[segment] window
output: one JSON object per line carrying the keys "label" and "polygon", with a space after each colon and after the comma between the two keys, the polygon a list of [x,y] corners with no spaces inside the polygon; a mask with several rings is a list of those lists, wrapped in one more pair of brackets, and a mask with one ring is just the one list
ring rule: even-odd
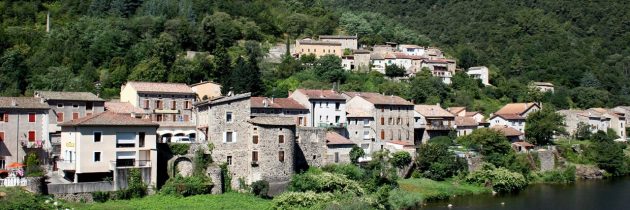
{"label": "window", "polygon": [[393,121],[391,117],[389,117],[388,120],[388,125],[392,125],[392,121]]}
{"label": "window", "polygon": [[79,118],[79,113],[75,112],[73,112],[73,113],[72,117],[73,115],[72,119],[74,120]]}
{"label": "window", "polygon": [[139,147],[144,147],[145,141],[145,136],[146,136],[145,132],[139,132]]}
{"label": "window", "polygon": [[159,114],[157,115],[156,116],[156,121],[159,121],[157,122],[162,121],[163,121],[163,115]]}
{"label": "window", "polygon": [[335,152],[334,154],[335,156],[334,157],[334,161],[335,163],[339,163],[339,152]]}
{"label": "window", "polygon": [[5,158],[4,156],[0,156],[0,168],[2,168],[2,169],[6,168],[6,163],[4,158]]}
{"label": "window", "polygon": [[79,105],[77,104],[72,104],[72,106],[74,109],[78,109],[79,107]]}
{"label": "window", "polygon": [[340,123],[340,116],[335,116],[335,123]]}
{"label": "window", "polygon": [[226,159],[227,165],[232,165],[232,156],[227,156],[227,161]]}
{"label": "window", "polygon": [[148,99],[145,99],[144,102],[144,109],[149,109],[150,108],[149,103],[150,103]]}
{"label": "window", "polygon": [[252,143],[254,144],[258,144],[259,140],[259,139],[258,135],[253,135],[252,138]]}
{"label": "window", "polygon": [[93,108],[93,103],[91,102],[86,102],[86,110],[92,110]]}
{"label": "window", "polygon": [[226,122],[230,123],[233,122],[233,115],[232,117],[233,113],[231,112],[226,112]]}
{"label": "window", "polygon": [[36,121],[36,117],[35,113],[29,113],[28,116],[28,121],[30,122],[34,122]]}
{"label": "window", "polygon": [[183,119],[185,123],[186,122],[190,121],[189,116],[190,115],[183,115]]}
{"label": "window", "polygon": [[116,134],[116,147],[120,148],[125,147],[135,147],[136,135],[136,133],[132,132],[119,132],[117,133]]}
{"label": "window", "polygon": [[60,112],[58,113],[57,114],[57,122],[63,122],[64,120],[64,113]]}
{"label": "window", "polygon": [[230,143],[235,142],[235,136],[234,132],[228,131],[229,132],[225,132],[225,136],[224,141],[226,143]]}
{"label": "window", "polygon": [[36,132],[34,131],[28,131],[28,141],[35,141],[36,136]]}
{"label": "window", "polygon": [[284,162],[284,151],[279,151],[278,155],[278,159],[280,162]]}
{"label": "window", "polygon": [[174,99],[172,102],[171,100],[171,110],[175,110],[177,107],[177,103]]}
{"label": "window", "polygon": [[101,160],[101,152],[94,152],[94,162],[100,162]]}
{"label": "window", "polygon": [[57,106],[59,108],[63,108],[64,106],[64,104],[60,103],[58,103]]}
{"label": "window", "polygon": [[8,119],[9,117],[7,113],[0,113],[0,122],[8,122]]}
{"label": "window", "polygon": [[93,134],[93,138],[94,142],[101,142],[102,137],[102,133],[100,132],[94,132]]}
{"label": "window", "polygon": [[156,100],[155,105],[156,103],[156,109],[163,109],[163,104],[162,100]]}
{"label": "window", "polygon": [[185,101],[185,109],[191,109],[191,102],[189,101]]}
{"label": "window", "polygon": [[[4,132],[0,132],[0,141],[4,141]],[[2,168],[1,166],[0,168]]]}
{"label": "window", "polygon": [[329,102],[326,102],[326,108],[330,107],[329,106]]}
{"label": "window", "polygon": [[284,135],[279,135],[278,138],[280,144],[284,143]]}
{"label": "window", "polygon": [[340,110],[340,103],[338,102],[335,103],[335,108],[336,110]]}
{"label": "window", "polygon": [[365,126],[369,126],[370,125],[369,120],[370,119],[363,119],[363,125]]}
{"label": "window", "polygon": [[383,130],[381,130],[380,136],[382,141],[383,140],[385,139],[385,131]]}
{"label": "window", "polygon": [[258,151],[252,151],[252,160],[253,162],[257,162],[258,160]]}
{"label": "window", "polygon": [[384,121],[385,123],[384,118],[385,117],[381,117],[380,122],[381,120],[381,125],[384,125]]}

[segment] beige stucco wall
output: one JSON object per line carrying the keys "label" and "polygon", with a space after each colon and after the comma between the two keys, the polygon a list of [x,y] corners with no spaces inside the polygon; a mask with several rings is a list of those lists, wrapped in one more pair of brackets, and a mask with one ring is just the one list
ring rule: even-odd
{"label": "beige stucco wall", "polygon": [[123,102],[127,102],[131,103],[134,107],[140,107],[139,105],[138,94],[136,90],[130,85],[124,85],[120,92],[120,101]]}
{"label": "beige stucco wall", "polygon": [[343,50],[341,46],[339,45],[333,45],[311,44],[299,44],[299,40],[296,45],[296,51],[299,55],[300,56],[304,55],[313,54],[318,58],[324,55],[332,54],[337,56],[340,57],[343,55]]}
{"label": "beige stucco wall", "polygon": [[209,98],[207,99],[214,98],[220,96],[221,96],[221,85],[210,82],[207,82],[207,83],[191,86],[192,90],[196,93],[197,97],[198,100],[202,100],[205,97]]}

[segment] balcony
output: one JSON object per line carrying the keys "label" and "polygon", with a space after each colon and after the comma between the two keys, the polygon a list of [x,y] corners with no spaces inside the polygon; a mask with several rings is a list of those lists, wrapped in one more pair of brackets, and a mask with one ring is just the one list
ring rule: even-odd
{"label": "balcony", "polygon": [[426,130],[452,130],[453,128],[451,126],[447,125],[436,125],[428,124],[430,125],[426,125]]}
{"label": "balcony", "polygon": [[325,128],[346,128],[347,124],[343,123],[320,123],[319,122],[318,127]]}
{"label": "balcony", "polygon": [[77,162],[76,160],[58,160],[57,163],[57,167],[61,170],[68,171],[72,171],[76,170],[76,166]]}
{"label": "balcony", "polygon": [[43,145],[43,141],[42,140],[38,140],[32,141],[22,140],[21,143],[22,146],[26,148],[42,148]]}
{"label": "balcony", "polygon": [[152,164],[150,160],[144,160],[126,159],[118,159],[114,161],[110,161],[110,170],[126,168],[147,168],[152,166]]}
{"label": "balcony", "polygon": [[154,109],[153,112],[157,114],[179,114],[179,110],[175,109],[176,110],[170,109]]}

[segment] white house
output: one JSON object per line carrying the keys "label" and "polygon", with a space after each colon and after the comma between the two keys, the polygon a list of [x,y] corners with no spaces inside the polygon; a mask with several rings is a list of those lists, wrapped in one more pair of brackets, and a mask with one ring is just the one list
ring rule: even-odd
{"label": "white house", "polygon": [[496,112],[490,117],[489,122],[491,127],[502,125],[506,126],[511,127],[521,132],[525,132],[525,121],[528,115],[541,109],[537,103],[511,103],[506,105]]}
{"label": "white house", "polygon": [[489,70],[487,67],[483,66],[479,66],[475,67],[470,67],[466,73],[472,78],[481,80],[482,84],[486,85],[484,86],[488,86],[490,85],[489,80]]}
{"label": "white house", "polygon": [[338,128],[346,126],[346,98],[339,93],[333,90],[316,90],[298,89],[288,95],[291,98],[309,109],[310,114],[307,118],[307,127],[329,127]]}

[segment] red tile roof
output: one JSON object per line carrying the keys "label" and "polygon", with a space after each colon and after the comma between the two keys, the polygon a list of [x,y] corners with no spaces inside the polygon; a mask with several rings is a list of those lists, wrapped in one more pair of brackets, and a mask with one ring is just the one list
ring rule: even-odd
{"label": "red tile roof", "polygon": [[390,95],[392,96],[386,96],[378,93],[366,92],[345,92],[343,93],[349,96],[349,97],[353,97],[357,96],[362,98],[373,104],[380,105],[407,105],[411,106],[414,104],[398,96]]}
{"label": "red tile roof", "polygon": [[297,89],[296,92],[300,92],[307,96],[310,99],[321,99],[340,100],[344,100],[345,102],[345,98],[339,93],[333,90],[324,90],[304,89]]}
{"label": "red tile roof", "polygon": [[415,105],[414,110],[420,114],[425,117],[454,117],[454,115],[446,110],[437,105]]}
{"label": "red tile roof", "polygon": [[290,109],[294,109],[307,110],[307,108],[300,104],[296,101],[290,98],[277,98],[255,97],[251,97],[250,100],[252,109],[253,108],[269,108]]}
{"label": "red tile roof", "polygon": [[105,102],[104,106],[106,111],[110,111],[116,113],[142,113],[146,112],[141,108],[137,107],[135,107],[131,104],[127,102]]}
{"label": "red tile roof", "polygon": [[348,117],[353,118],[351,117],[359,118],[372,117],[373,115],[367,111],[360,109],[347,109],[347,113],[346,117]]}
{"label": "red tile roof", "polygon": [[146,119],[140,119],[132,117],[128,114],[120,114],[106,111],[104,112],[80,118],[65,122],[60,124],[60,126],[151,126],[158,127],[159,124],[150,121]]}
{"label": "red tile roof", "polygon": [[326,133],[326,144],[329,145],[343,145],[354,144],[353,142],[337,133],[332,131],[330,131]]}
{"label": "red tile roof", "polygon": [[522,115],[514,114],[496,114],[491,118],[500,117],[507,120],[523,120],[527,118],[520,116]]}
{"label": "red tile roof", "polygon": [[521,115],[532,107],[535,106],[539,106],[534,103],[509,103],[511,104],[507,104],[504,106],[499,110],[494,113],[496,114],[514,114]]}
{"label": "red tile roof", "polygon": [[183,83],[166,83],[148,82],[130,81],[125,84],[132,86],[137,92],[158,93],[175,93],[194,94],[192,88],[187,85]]}
{"label": "red tile roof", "polygon": [[386,143],[390,143],[404,146],[414,146],[414,144],[410,142],[403,141],[397,140],[393,141],[389,141]]}
{"label": "red tile roof", "polygon": [[446,109],[453,114],[454,114],[456,115],[462,111],[466,111],[466,107],[450,107]]}
{"label": "red tile roof", "polygon": [[0,108],[11,109],[50,109],[49,105],[45,103],[42,102],[42,99],[38,98],[30,97],[0,97]]}
{"label": "red tile roof", "polygon": [[464,117],[456,116],[455,119],[455,125],[460,126],[478,126],[478,124],[476,120],[474,118],[470,117]]}
{"label": "red tile roof", "polygon": [[501,132],[506,136],[509,137],[516,136],[520,136],[524,134],[518,130],[515,129],[511,127],[499,125],[497,125],[490,128]]}

